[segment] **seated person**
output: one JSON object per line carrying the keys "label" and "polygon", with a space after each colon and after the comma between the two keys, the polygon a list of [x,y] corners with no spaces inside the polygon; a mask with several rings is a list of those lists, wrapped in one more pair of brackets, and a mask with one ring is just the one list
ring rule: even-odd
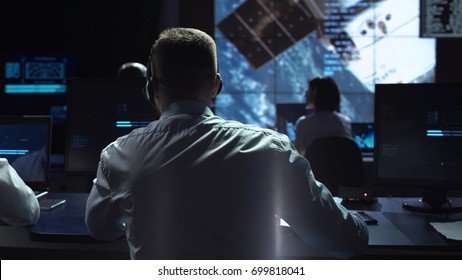
{"label": "seated person", "polygon": [[25,226],[37,223],[40,215],[40,209],[38,201],[34,193],[24,182],[19,176],[14,168],[9,165],[8,161],[4,158],[0,158],[0,219],[9,224],[15,226]]}
{"label": "seated person", "polygon": [[298,119],[296,123],[296,133],[295,146],[300,154],[304,155],[306,149],[315,139],[330,136],[339,136],[353,139],[350,118],[340,113],[340,92],[334,80],[329,77],[315,77],[309,81],[309,87],[308,92],[313,97],[314,113],[307,116],[303,116]]}
{"label": "seated person", "polygon": [[273,130],[226,120],[214,114],[210,108],[212,99],[220,92],[221,77],[217,70],[216,45],[212,38],[200,30],[188,28],[174,28],[163,31],[153,46],[149,60],[145,96],[161,113],[160,119],[143,128],[138,128],[110,144],[102,151],[96,177],[87,202],[85,220],[90,233],[95,239],[112,240],[126,235],[132,259],[275,259],[280,218],[284,219],[307,244],[328,256],[345,258],[364,253],[368,243],[368,229],[360,217],[335,202],[329,190],[314,178],[307,160],[298,154],[288,137]]}

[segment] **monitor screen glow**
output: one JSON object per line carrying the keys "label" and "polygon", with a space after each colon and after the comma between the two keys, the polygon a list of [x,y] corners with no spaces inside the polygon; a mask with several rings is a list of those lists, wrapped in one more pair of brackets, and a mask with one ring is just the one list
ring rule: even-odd
{"label": "monitor screen glow", "polygon": [[[424,201],[437,204],[446,201],[445,193],[450,189],[462,190],[462,84],[458,83],[450,84],[431,83],[425,84],[381,84],[376,86],[375,115],[375,175],[378,184],[384,186],[405,188],[416,187],[424,189]],[[451,208],[456,209],[456,204],[452,202]]]}
{"label": "monitor screen glow", "polygon": [[223,92],[217,97],[216,112],[223,117],[259,125],[263,127],[274,126],[277,120],[275,104],[286,103],[305,103],[304,97],[308,79],[318,75],[334,77],[342,95],[341,112],[351,118],[353,122],[374,122],[374,88],[376,83],[402,83],[435,82],[434,72],[436,61],[435,54],[436,44],[434,38],[420,38],[419,33],[420,14],[419,0],[393,0],[347,1],[333,0],[299,1],[287,0],[277,1],[232,0],[228,1],[215,1],[215,34],[221,75],[224,81]]}

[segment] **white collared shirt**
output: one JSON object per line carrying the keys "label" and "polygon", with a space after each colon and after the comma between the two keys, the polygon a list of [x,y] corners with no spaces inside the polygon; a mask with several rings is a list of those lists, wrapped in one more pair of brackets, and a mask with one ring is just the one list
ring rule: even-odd
{"label": "white collared shirt", "polygon": [[27,186],[13,167],[9,165],[8,160],[4,158],[0,158],[0,219],[13,226],[25,226],[34,224],[38,221],[40,214],[40,209],[38,201],[32,189]]}
{"label": "white collared shirt", "polygon": [[125,233],[132,259],[181,258],[220,259],[229,257],[250,258],[274,258],[276,230],[280,218],[284,219],[309,245],[334,257],[347,257],[364,252],[367,247],[368,235],[367,227],[361,219],[336,203],[327,188],[315,180],[306,159],[299,155],[290,141],[285,135],[270,130],[223,119],[214,115],[208,107],[198,101],[182,101],[170,105],[162,114],[160,119],[143,128],[137,129],[108,145],[102,152],[96,178],[87,202],[86,221],[90,234],[97,239],[111,240],[119,237]]}
{"label": "white collared shirt", "polygon": [[315,112],[307,116],[303,116],[298,119],[296,123],[296,134],[295,145],[300,154],[304,155],[307,147],[316,139],[324,137],[333,136],[345,137],[348,138],[353,139],[351,124],[351,119],[345,115],[334,111],[329,111],[321,111]]}

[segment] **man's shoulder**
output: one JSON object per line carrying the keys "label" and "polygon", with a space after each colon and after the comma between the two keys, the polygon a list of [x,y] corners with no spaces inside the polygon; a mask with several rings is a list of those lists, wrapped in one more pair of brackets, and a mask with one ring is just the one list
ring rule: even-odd
{"label": "man's shoulder", "polygon": [[291,142],[287,135],[276,131],[270,128],[261,127],[253,124],[246,124],[238,122],[232,121],[225,121],[216,125],[215,129],[226,131],[228,131],[232,134],[241,136],[244,141],[246,140],[259,141],[267,143],[270,142],[281,148],[286,149],[290,147]]}
{"label": "man's shoulder", "polygon": [[216,127],[219,129],[234,129],[238,131],[240,131],[265,135],[273,137],[280,137],[284,135],[270,128],[261,127],[253,124],[247,124],[236,121],[228,120],[217,124]]}
{"label": "man's shoulder", "polygon": [[146,128],[147,127],[140,127],[142,128],[137,128],[133,130],[129,133],[118,137],[111,142],[107,144],[107,146],[102,150],[105,151],[115,148],[117,146],[123,145],[128,142],[126,141],[129,140],[133,140],[138,136],[140,136],[149,133]]}
{"label": "man's shoulder", "polygon": [[[199,133],[207,134],[211,135],[217,133],[221,135],[220,137],[240,137],[242,141],[259,140],[272,142],[281,147],[285,147],[289,146],[291,142],[287,136],[272,129],[262,127],[252,124],[246,124],[238,121],[230,120],[224,120],[220,118],[216,118],[205,121],[196,126],[189,128],[195,131],[204,131]],[[156,138],[156,134],[157,136],[168,132],[154,124],[155,125],[135,129],[128,134],[119,137],[105,147],[103,151],[107,154],[108,153],[115,149],[130,149],[138,146],[140,142],[145,141],[145,137]]]}

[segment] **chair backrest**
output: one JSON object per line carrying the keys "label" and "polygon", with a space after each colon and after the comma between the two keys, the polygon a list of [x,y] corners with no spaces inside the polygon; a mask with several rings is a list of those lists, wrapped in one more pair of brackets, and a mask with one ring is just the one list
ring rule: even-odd
{"label": "chair backrest", "polygon": [[344,137],[325,137],[314,140],[307,148],[305,154],[305,158],[307,158],[313,170],[315,178],[326,185],[334,196],[338,196],[340,187],[356,187],[360,188],[364,187],[364,174],[363,163],[361,153],[359,148],[354,140]]}

